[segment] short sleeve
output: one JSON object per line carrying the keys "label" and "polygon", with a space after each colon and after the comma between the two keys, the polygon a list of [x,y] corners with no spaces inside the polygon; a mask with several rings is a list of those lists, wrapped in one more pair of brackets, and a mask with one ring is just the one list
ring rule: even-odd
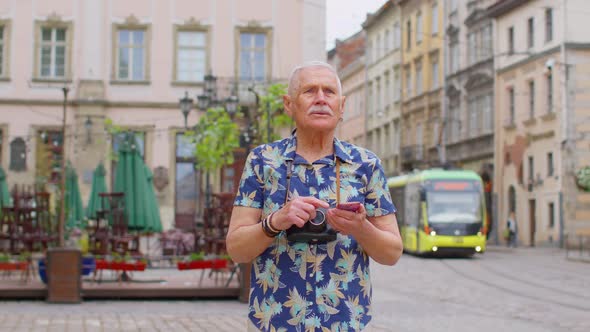
{"label": "short sleeve", "polygon": [[247,158],[236,197],[234,202],[234,206],[241,206],[261,209],[263,206],[263,175],[262,157],[257,153],[258,149],[254,149],[250,153]]}
{"label": "short sleeve", "polygon": [[387,180],[385,176],[384,171],[378,158],[369,164],[368,170],[369,174],[367,174],[369,181],[368,181],[365,199],[365,207],[367,211],[367,215],[375,217],[395,213],[396,209],[392,201],[390,193],[387,186]]}

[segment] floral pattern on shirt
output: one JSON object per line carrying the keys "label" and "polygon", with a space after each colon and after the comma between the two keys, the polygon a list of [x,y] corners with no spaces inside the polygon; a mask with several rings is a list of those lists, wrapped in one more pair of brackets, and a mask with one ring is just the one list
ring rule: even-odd
{"label": "floral pattern on shirt", "polygon": [[[335,241],[317,244],[299,243],[288,241],[283,231],[275,240],[252,264],[249,317],[252,323],[262,331],[360,331],[370,322],[371,286],[368,256],[352,236],[338,235]],[[261,216],[265,217],[283,206],[286,196],[287,161],[293,161],[293,175],[291,179],[289,197],[313,196],[329,203],[332,208],[336,205],[336,181],[335,166],[338,157],[340,165],[340,200],[344,202],[357,201],[363,203],[369,216],[380,216],[394,213],[395,209],[387,188],[385,176],[378,157],[367,150],[334,138],[334,155],[328,156],[311,163],[295,153],[296,147],[296,133],[289,138],[256,147],[248,156],[234,205],[263,209]]]}

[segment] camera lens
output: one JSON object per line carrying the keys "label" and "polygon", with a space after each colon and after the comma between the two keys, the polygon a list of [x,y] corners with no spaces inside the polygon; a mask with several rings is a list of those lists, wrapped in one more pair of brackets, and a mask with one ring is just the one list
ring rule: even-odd
{"label": "camera lens", "polygon": [[309,222],[314,225],[317,226],[318,226],[322,225],[325,221],[325,215],[324,211],[318,209],[317,211],[316,209],[316,214],[315,218],[311,219]]}

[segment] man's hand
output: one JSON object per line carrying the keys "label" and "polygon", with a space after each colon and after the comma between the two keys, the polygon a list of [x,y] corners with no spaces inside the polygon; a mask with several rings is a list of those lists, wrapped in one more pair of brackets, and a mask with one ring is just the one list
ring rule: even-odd
{"label": "man's hand", "polygon": [[301,228],[309,220],[315,218],[316,214],[316,208],[322,207],[323,208],[329,208],[329,204],[314,197],[297,197],[290,201],[280,209],[275,212],[272,218],[272,227],[278,230],[285,230],[294,225]]}
{"label": "man's hand", "polygon": [[353,212],[342,209],[334,208],[328,210],[327,217],[328,222],[334,230],[344,235],[350,235],[354,236],[364,228],[366,221],[366,211],[363,204],[361,204],[357,212]]}

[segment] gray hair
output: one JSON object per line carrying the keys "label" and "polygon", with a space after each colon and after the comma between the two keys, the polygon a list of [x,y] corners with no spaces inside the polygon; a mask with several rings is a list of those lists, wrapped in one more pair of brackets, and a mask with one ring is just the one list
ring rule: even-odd
{"label": "gray hair", "polygon": [[299,79],[299,75],[302,70],[313,67],[320,67],[325,68],[329,70],[333,73],[337,80],[338,90],[339,95],[342,95],[342,85],[340,79],[336,70],[329,64],[325,62],[319,61],[309,61],[295,67],[292,71],[289,77],[288,92],[288,96],[294,97],[295,93],[295,89],[298,83]]}

